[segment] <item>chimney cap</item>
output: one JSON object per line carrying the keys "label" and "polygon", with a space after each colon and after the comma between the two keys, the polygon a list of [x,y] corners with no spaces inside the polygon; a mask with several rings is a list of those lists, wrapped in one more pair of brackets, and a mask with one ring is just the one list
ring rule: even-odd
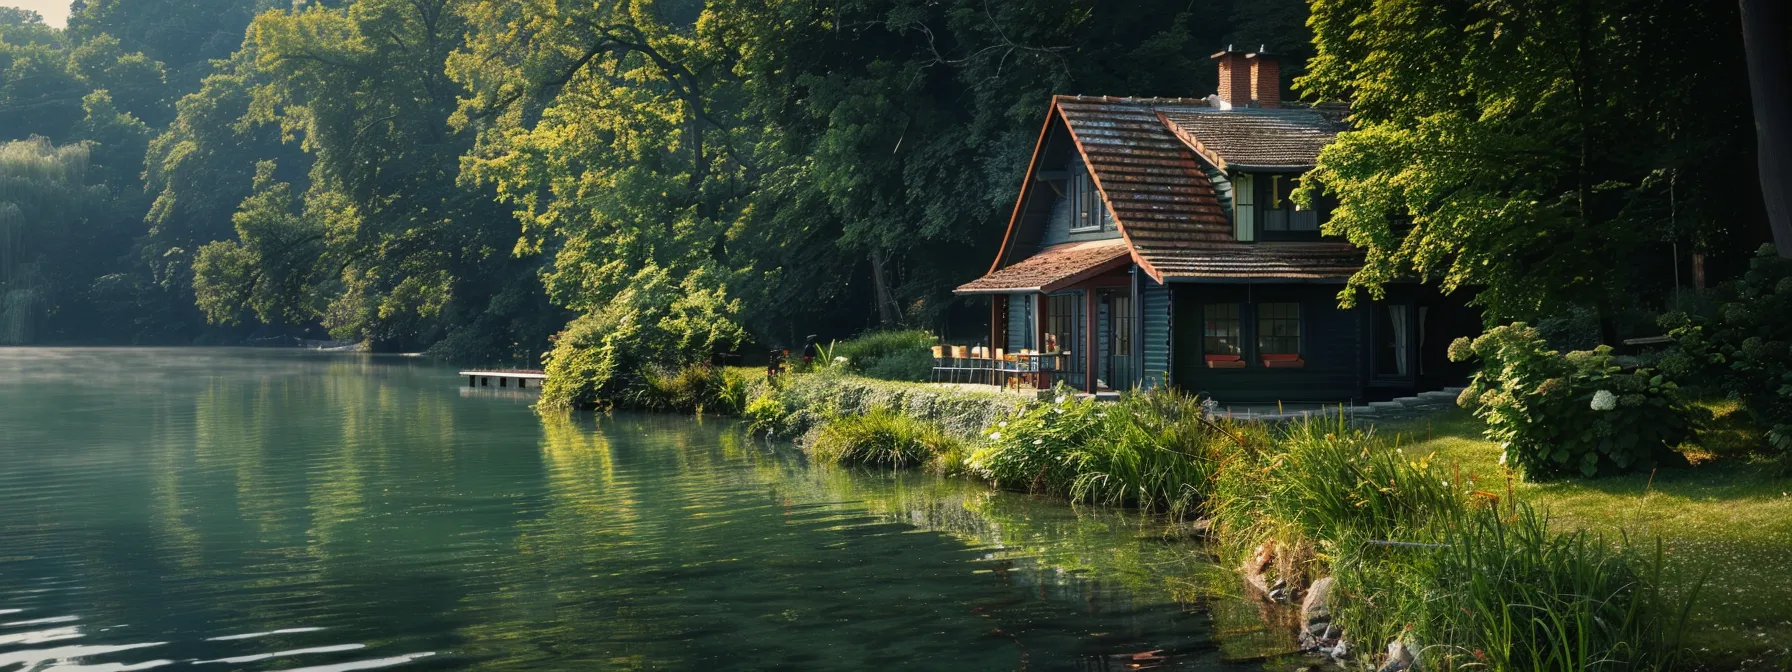
{"label": "chimney cap", "polygon": [[1280,54],[1268,51],[1261,45],[1257,51],[1250,53],[1245,56],[1247,59],[1256,58],[1268,58],[1270,59],[1279,58]]}
{"label": "chimney cap", "polygon": [[1237,54],[1246,54],[1247,52],[1243,50],[1236,49],[1234,45],[1228,44],[1225,49],[1212,55],[1210,58],[1217,59],[1230,55]]}

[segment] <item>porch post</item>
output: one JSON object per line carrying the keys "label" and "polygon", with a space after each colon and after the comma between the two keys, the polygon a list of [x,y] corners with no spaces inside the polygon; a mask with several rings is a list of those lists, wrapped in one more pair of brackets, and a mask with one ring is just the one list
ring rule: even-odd
{"label": "porch post", "polygon": [[1098,291],[1091,287],[1084,290],[1085,296],[1086,327],[1084,348],[1085,352],[1085,391],[1091,393],[1097,392],[1096,377],[1098,366],[1098,360],[1096,355],[1098,310],[1096,296]]}
{"label": "porch post", "polygon": [[996,347],[1006,347],[1003,320],[1006,316],[1008,296],[999,294],[990,295],[990,322],[989,333],[990,339],[986,349],[986,354],[991,360],[991,369],[988,382],[993,385],[1001,386],[996,371],[1001,368],[1000,362],[996,357]]}

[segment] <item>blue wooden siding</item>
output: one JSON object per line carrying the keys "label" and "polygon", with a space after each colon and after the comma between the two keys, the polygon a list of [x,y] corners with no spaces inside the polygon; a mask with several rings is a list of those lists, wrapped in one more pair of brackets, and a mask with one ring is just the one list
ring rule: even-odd
{"label": "blue wooden siding", "polygon": [[1172,304],[1170,288],[1156,282],[1144,273],[1135,273],[1139,283],[1139,303],[1140,325],[1138,342],[1142,356],[1142,367],[1139,385],[1147,389],[1169,384],[1168,373],[1172,370],[1171,351]]}
{"label": "blue wooden siding", "polygon": [[[1059,195],[1054,198],[1046,224],[1046,229],[1040,243],[1042,247],[1063,243],[1118,238],[1122,236],[1117,227],[1112,227],[1102,230],[1087,230],[1071,233],[1071,225],[1074,218],[1074,209],[1070,199],[1066,196]],[[1080,156],[1073,155],[1072,161],[1081,161]],[[1044,193],[1055,195],[1048,187]]]}
{"label": "blue wooden siding", "polygon": [[1008,329],[1006,347],[1007,352],[1018,352],[1023,349],[1033,348],[1034,316],[1036,295],[1011,295],[1008,304]]}

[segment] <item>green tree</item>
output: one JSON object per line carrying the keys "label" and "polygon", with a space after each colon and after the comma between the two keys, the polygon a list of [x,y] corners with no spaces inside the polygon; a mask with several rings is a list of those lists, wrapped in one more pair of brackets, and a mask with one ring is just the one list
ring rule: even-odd
{"label": "green tree", "polygon": [[1317,53],[1299,87],[1317,98],[1350,102],[1355,128],[1325,150],[1300,199],[1325,189],[1341,201],[1327,230],[1367,250],[1367,263],[1339,297],[1348,304],[1363,290],[1378,297],[1386,283],[1417,277],[1440,281],[1446,291],[1473,287],[1492,320],[1523,318],[1577,304],[1598,310],[1605,340],[1615,340],[1615,317],[1639,290],[1640,278],[1673,277],[1664,242],[1716,247],[1736,237],[1728,224],[1741,218],[1734,157],[1747,94],[1739,90],[1740,51],[1734,47],[1735,6],[1644,0],[1559,0],[1465,4],[1393,0],[1315,0],[1311,20]]}
{"label": "green tree", "polygon": [[88,147],[80,144],[57,147],[42,137],[0,144],[0,345],[34,344],[51,331],[49,322],[60,307],[67,276],[79,266],[80,246],[75,242],[89,232],[83,230],[90,215],[104,212],[104,189],[86,185],[89,156]]}
{"label": "green tree", "polygon": [[[319,319],[337,337],[400,347],[429,346],[460,330],[477,329],[483,336],[455,341],[472,355],[498,348],[511,357],[534,351],[558,314],[526,296],[538,293],[532,262],[510,255],[518,232],[488,190],[457,185],[460,158],[471,146],[471,135],[451,132],[446,121],[456,107],[456,89],[443,72],[443,63],[466,31],[453,1],[370,0],[342,8],[318,6],[292,11],[270,11],[254,19],[247,45],[254,71],[247,79],[217,79],[213,98],[192,101],[191,118],[231,113],[211,106],[238,103],[244,86],[249,94],[246,123],[275,124],[313,159],[302,199],[289,187],[258,189],[237,215],[238,242],[208,245],[194,264],[195,288],[210,319],[225,320],[245,307],[266,318],[297,324]],[[189,153],[234,142],[186,122],[158,146],[167,177],[179,178]],[[297,232],[277,246],[245,239],[244,217],[254,213],[267,230]],[[261,293],[228,290],[224,285],[240,271],[273,283]],[[155,215],[174,209],[191,189],[171,182]],[[193,176],[202,176],[208,162],[201,162]]]}

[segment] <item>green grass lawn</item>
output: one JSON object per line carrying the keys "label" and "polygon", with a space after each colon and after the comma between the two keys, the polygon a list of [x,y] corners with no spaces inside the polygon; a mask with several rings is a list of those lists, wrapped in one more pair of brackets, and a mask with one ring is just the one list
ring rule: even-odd
{"label": "green grass lawn", "polygon": [[[1554,522],[1564,529],[1578,528],[1652,545],[1658,536],[1666,552],[1668,576],[1696,580],[1701,573],[1710,572],[1693,605],[1687,643],[1716,669],[1729,669],[1746,663],[1784,665],[1792,660],[1792,479],[1774,478],[1742,460],[1707,459],[1695,467],[1609,478],[1545,483],[1512,482],[1513,493],[1549,512]],[[1405,454],[1416,456],[1431,453],[1458,464],[1465,474],[1477,476],[1478,488],[1503,494],[1507,487],[1506,470],[1498,463],[1499,447],[1481,436],[1482,423],[1464,410],[1454,409],[1427,417],[1382,424],[1377,431],[1402,436]],[[1711,443],[1738,441],[1734,428],[1705,438]],[[1720,417],[1738,411],[1718,405]]]}

